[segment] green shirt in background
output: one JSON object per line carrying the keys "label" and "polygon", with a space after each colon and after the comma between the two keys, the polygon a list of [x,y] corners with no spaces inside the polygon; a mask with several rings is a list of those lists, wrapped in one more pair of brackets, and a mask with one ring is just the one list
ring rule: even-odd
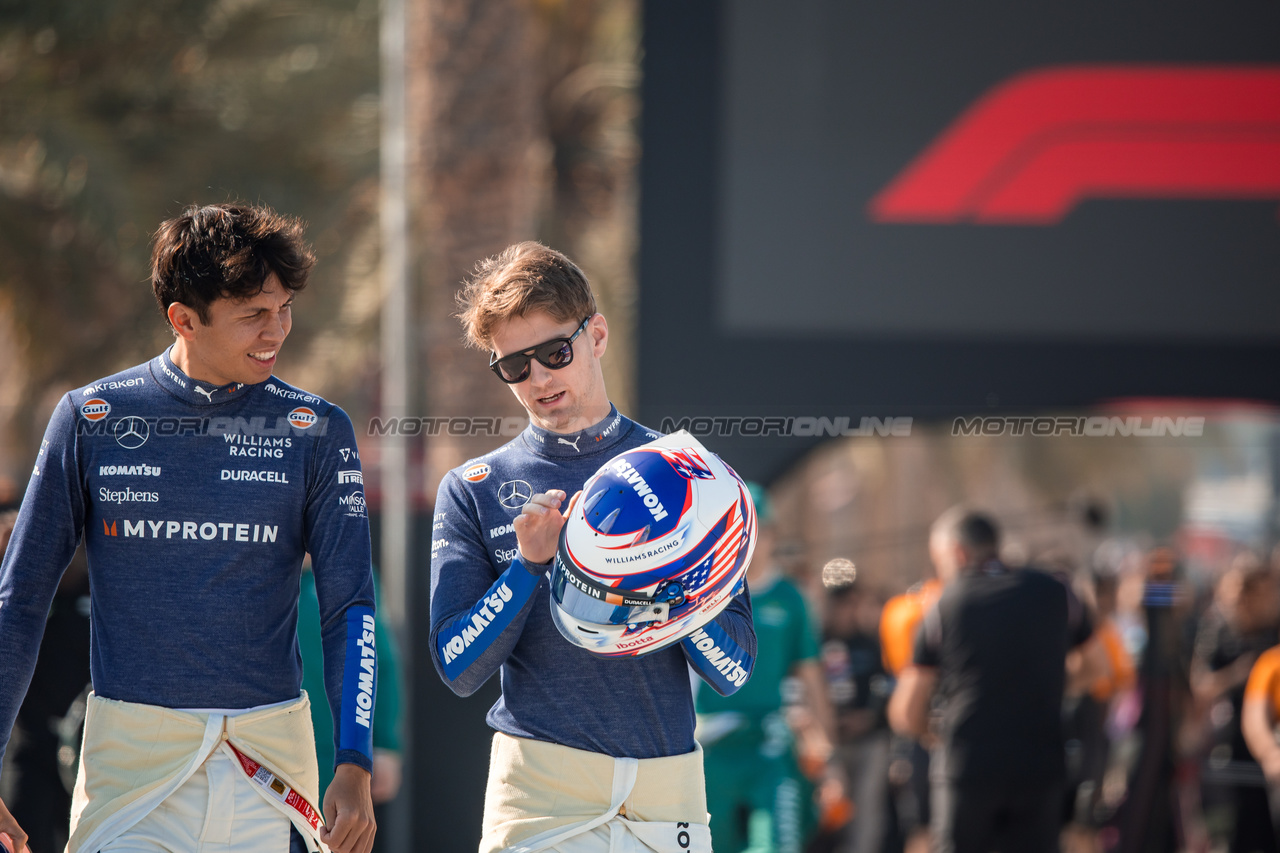
{"label": "green shirt in background", "polygon": [[781,708],[783,704],[782,683],[797,663],[819,658],[818,640],[809,618],[807,605],[800,590],[786,577],[777,577],[763,588],[751,588],[751,601],[758,648],[754,671],[746,684],[736,692],[726,697],[717,694],[711,690],[702,689],[697,692],[694,708],[699,715],[737,712],[757,721]]}
{"label": "green shirt in background", "polygon": [[[791,733],[781,710],[784,704],[783,684],[798,663],[819,658],[819,646],[803,595],[789,579],[778,577],[758,588],[752,585],[750,592],[758,652],[752,677],[735,693],[725,698],[708,689],[698,689],[694,703],[698,719],[697,737],[703,747],[707,798],[714,849],[745,852],[800,850],[816,821],[810,788],[795,763]],[[739,819],[743,814],[751,815],[746,823]]]}
{"label": "green shirt in background", "polygon": [[[310,697],[320,779],[321,800],[334,776],[334,744],[332,718],[324,689],[322,643],[318,601],[314,575],[308,568],[301,575],[298,623],[298,639],[303,662],[302,687]],[[375,619],[375,640],[377,652],[377,679],[373,731],[373,748],[401,752],[399,733],[400,703],[400,682],[394,641],[380,619]],[[380,607],[378,583],[374,577],[375,606]]]}

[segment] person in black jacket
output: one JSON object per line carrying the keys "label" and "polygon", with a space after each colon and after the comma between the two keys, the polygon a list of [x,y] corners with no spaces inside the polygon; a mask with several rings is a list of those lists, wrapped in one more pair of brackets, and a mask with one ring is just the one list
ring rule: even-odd
{"label": "person in black jacket", "polygon": [[905,669],[889,705],[890,722],[898,732],[919,736],[929,729],[931,704],[936,718],[933,728],[938,741],[931,767],[935,848],[942,853],[1049,853],[1057,850],[1062,791],[1066,772],[1061,717],[1067,654],[1087,640],[1093,629],[1084,609],[1059,579],[1039,571],[1011,569],[999,560],[997,526],[987,516],[957,507],[942,516],[931,531],[930,551],[946,588],[936,605],[926,613],[917,636],[912,665]]}

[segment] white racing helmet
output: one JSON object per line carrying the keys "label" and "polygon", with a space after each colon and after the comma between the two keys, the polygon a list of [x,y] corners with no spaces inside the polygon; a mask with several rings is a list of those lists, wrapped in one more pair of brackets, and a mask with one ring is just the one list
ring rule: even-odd
{"label": "white racing helmet", "polygon": [[741,589],[756,539],[756,514],[749,490],[735,472],[684,430],[622,453],[607,462],[586,482],[563,527],[551,576],[551,612],[560,633],[572,643],[601,656],[643,655],[673,644],[713,619]]}

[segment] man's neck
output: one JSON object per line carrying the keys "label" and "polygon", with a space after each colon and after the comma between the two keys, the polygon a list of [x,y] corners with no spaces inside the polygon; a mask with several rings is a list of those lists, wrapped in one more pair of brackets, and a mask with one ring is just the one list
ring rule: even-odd
{"label": "man's neck", "polygon": [[195,359],[190,352],[184,339],[177,338],[169,353],[171,361],[181,372],[194,381],[218,387],[229,384],[235,380],[225,380],[212,377],[202,363]]}
{"label": "man's neck", "polygon": [[558,426],[531,418],[534,425],[549,432],[567,436],[578,433],[597,425],[609,417],[613,409],[611,402],[607,399],[600,405],[593,407],[591,411],[574,418],[566,425]]}
{"label": "man's neck", "polygon": [[553,456],[573,456],[593,452],[611,446],[624,435],[623,416],[611,406],[603,416],[582,429],[571,432],[550,430],[531,420],[528,431],[532,447],[542,453]]}
{"label": "man's neck", "polygon": [[970,576],[986,572],[1002,572],[1007,570],[1006,566],[1000,562],[999,558],[994,556],[990,556],[977,561],[968,562],[961,566],[957,576]]}

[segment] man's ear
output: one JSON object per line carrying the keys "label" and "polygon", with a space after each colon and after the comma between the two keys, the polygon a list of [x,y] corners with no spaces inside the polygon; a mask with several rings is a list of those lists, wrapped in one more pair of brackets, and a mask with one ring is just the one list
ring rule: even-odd
{"label": "man's ear", "polygon": [[167,317],[176,335],[188,341],[194,338],[196,324],[204,325],[195,310],[179,302],[172,302],[167,309]]}
{"label": "man's ear", "polygon": [[608,335],[607,322],[602,314],[596,313],[589,323],[586,331],[590,335],[594,354],[596,358],[602,357],[607,347]]}

